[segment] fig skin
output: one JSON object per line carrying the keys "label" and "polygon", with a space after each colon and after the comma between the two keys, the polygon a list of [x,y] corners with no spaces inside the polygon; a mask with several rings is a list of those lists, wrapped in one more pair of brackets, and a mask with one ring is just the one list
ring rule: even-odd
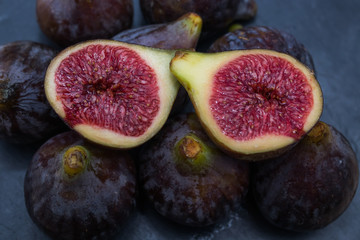
{"label": "fig skin", "polygon": [[312,56],[302,43],[298,42],[296,38],[289,33],[267,26],[249,26],[238,29],[229,32],[220,37],[209,47],[208,52],[218,52],[249,49],[264,49],[273,50],[290,55],[297,59],[315,73],[315,65]]}
{"label": "fig skin", "polygon": [[253,11],[252,8],[246,8],[253,12],[242,12],[241,6],[247,7],[247,1],[239,0],[213,0],[209,1],[201,0],[181,0],[177,1],[165,0],[140,0],[140,6],[144,17],[146,21],[152,24],[169,22],[173,21],[188,12],[194,12],[200,15],[204,22],[204,32],[211,32],[223,29],[236,19],[241,19],[242,17],[249,18],[252,14],[256,14],[256,11]]}
{"label": "fig skin", "polygon": [[64,124],[53,110],[47,101],[44,89],[44,79],[47,67],[52,59],[57,54],[56,50],[46,45],[30,41],[16,41],[0,46],[0,138],[5,139],[6,141],[18,144],[24,144],[42,141],[58,133],[67,129],[66,125]]}
{"label": "fig skin", "polygon": [[358,161],[350,144],[344,136],[336,129],[332,126],[320,121],[306,137],[291,150],[278,158],[259,162],[254,165],[252,180],[252,188],[254,198],[260,211],[269,222],[280,228],[295,231],[310,231],[322,228],[328,225],[337,219],[347,208],[350,204],[355,194],[358,185],[359,171]]}
{"label": "fig skin", "polygon": [[[158,213],[162,216],[179,224],[196,227],[202,227],[214,224],[227,216],[230,212],[240,207],[248,191],[249,181],[250,176],[248,163],[233,159],[218,150],[204,132],[195,114],[190,113],[186,114],[180,114],[170,118],[166,125],[156,137],[144,145],[139,156],[139,183],[144,194]],[[187,143],[187,139],[194,140]]]}
{"label": "fig skin", "polygon": [[[136,186],[136,171],[133,159],[127,152],[104,148],[86,141],[74,131],[69,131],[55,136],[42,145],[34,155],[26,172],[24,184],[24,191],[26,207],[30,217],[39,228],[55,239],[105,239],[113,237],[129,218],[135,205]],[[87,154],[87,159],[78,173],[67,170],[63,161],[63,154],[73,146],[84,150]]]}
{"label": "fig skin", "polygon": [[197,44],[199,39],[202,27],[202,19],[198,14],[194,13],[188,13],[171,22],[155,24],[151,24],[143,26],[122,31],[116,35],[112,37],[113,40],[142,45],[150,47],[165,49],[187,49],[192,50],[196,49]]}
{"label": "fig skin", "polygon": [[132,0],[80,0],[76,1],[70,0],[54,0],[50,1],[46,0],[37,0],[36,5],[36,9],[37,21],[44,34],[60,46],[68,46],[76,43],[82,41],[101,38],[107,39],[110,38],[122,30],[129,29],[132,25],[134,12]]}
{"label": "fig skin", "polygon": [[[229,155],[242,160],[257,161],[276,157],[292,148],[317,122],[322,114],[323,106],[322,90],[312,71],[296,59],[286,54],[264,49],[251,49],[247,50],[238,50],[213,53],[203,53],[178,50],[170,64],[170,70],[187,91],[195,111],[208,135],[216,145]],[[289,78],[277,78],[281,76],[289,75]]]}

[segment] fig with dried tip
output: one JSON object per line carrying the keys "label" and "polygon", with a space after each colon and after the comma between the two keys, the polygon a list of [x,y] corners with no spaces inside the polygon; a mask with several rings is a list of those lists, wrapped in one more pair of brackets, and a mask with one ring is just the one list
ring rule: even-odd
{"label": "fig with dried tip", "polygon": [[187,51],[178,51],[176,55],[171,62],[170,69],[187,91],[199,118],[208,134],[216,144],[229,154],[241,159],[252,160],[259,160],[277,156],[293,146],[314,126],[319,119],[322,112],[323,105],[322,92],[320,86],[312,73],[308,68],[292,57],[288,55],[269,50],[240,50],[218,53],[199,53]]}
{"label": "fig with dried tip", "polygon": [[188,13],[175,20],[169,23],[151,24],[143,26],[122,31],[116,35],[112,37],[113,40],[142,45],[150,47],[166,49],[187,49],[191,50],[196,49],[197,44],[201,33],[202,25],[202,19],[198,14],[194,13]]}
{"label": "fig with dried tip", "polygon": [[255,163],[253,174],[253,194],[260,211],[269,222],[280,228],[295,231],[309,231],[322,228],[330,224],[338,218],[349,206],[355,194],[358,184],[359,172],[359,168],[355,153],[347,139],[337,129],[323,122],[319,122],[303,140],[292,149],[278,158]]}
{"label": "fig with dried tip", "polygon": [[58,114],[67,124],[86,138],[94,142],[114,148],[130,148],[138,146],[150,139],[159,131],[167,119],[180,86],[169,70],[169,63],[174,55],[175,50],[163,50],[111,40],[91,40],[67,48],[54,58],[47,70],[45,81],[45,90],[47,98],[52,106]]}
{"label": "fig with dried tip", "polygon": [[211,141],[203,130],[198,119],[194,113],[180,114],[170,119],[158,135],[145,144],[139,156],[139,180],[145,194],[154,208],[158,211],[160,215],[180,224],[199,227],[215,224],[241,205],[248,191],[250,173],[248,163],[231,158],[219,150]]}
{"label": "fig with dried tip", "polygon": [[45,140],[50,137],[58,133],[67,129],[65,125],[53,110],[47,101],[44,89],[44,81],[46,70],[50,62],[57,54],[56,50],[46,45],[30,41],[16,41],[0,46],[0,138],[13,143],[26,144]]}
{"label": "fig with dried tip", "polygon": [[36,11],[37,21],[41,30],[43,31],[45,35],[58,44],[62,46],[68,46],[86,40],[102,38],[110,38],[122,30],[129,29],[132,25],[134,12],[132,0],[54,0],[50,1],[46,0],[36,0]]}
{"label": "fig with dried tip", "polygon": [[128,220],[135,206],[136,188],[137,187],[135,163],[128,152],[105,148],[84,140],[80,135],[73,131],[69,131],[55,136],[50,139],[41,146],[34,155],[26,172],[24,184],[24,191],[26,207],[31,218],[38,227],[55,239],[107,239],[115,235],[118,231]]}

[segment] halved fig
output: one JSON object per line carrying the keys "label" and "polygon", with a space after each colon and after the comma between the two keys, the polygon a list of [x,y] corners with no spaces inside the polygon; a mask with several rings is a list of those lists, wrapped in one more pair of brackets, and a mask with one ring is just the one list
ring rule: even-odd
{"label": "halved fig", "polygon": [[180,86],[169,70],[169,63],[174,55],[175,50],[163,50],[111,40],[92,40],[72,46],[62,51],[50,64],[45,79],[45,92],[50,103],[57,113],[68,125],[88,139],[103,145],[118,148],[128,148],[135,147],[145,142],[157,133],[166,121]]}
{"label": "halved fig", "polygon": [[114,40],[147,46],[156,48],[169,49],[187,49],[191,50],[196,48],[198,42],[202,27],[202,18],[198,14],[190,12],[182,16],[174,21],[168,23],[152,24],[147,25],[122,31],[113,37],[111,38]]}
{"label": "halved fig", "polygon": [[198,53],[187,51],[178,51],[176,55],[171,62],[170,69],[187,91],[199,118],[210,137],[225,151],[241,159],[258,160],[269,158],[281,154],[300,140],[318,121],[322,112],[323,105],[322,92],[319,84],[310,70],[300,62],[288,55],[270,50],[240,50],[217,53]]}

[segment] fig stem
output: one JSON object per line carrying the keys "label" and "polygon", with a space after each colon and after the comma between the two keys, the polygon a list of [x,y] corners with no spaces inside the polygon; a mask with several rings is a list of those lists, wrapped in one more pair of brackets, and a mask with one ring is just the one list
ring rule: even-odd
{"label": "fig stem", "polygon": [[325,123],[319,121],[308,134],[308,140],[309,138],[312,143],[317,143],[321,141],[329,134],[329,131]]}
{"label": "fig stem", "polygon": [[202,149],[200,143],[192,137],[190,136],[185,136],[181,141],[179,146],[179,150],[183,157],[190,159],[195,159]]}
{"label": "fig stem", "polygon": [[89,159],[89,154],[87,150],[83,147],[79,145],[75,146],[73,146],[66,150],[66,151],[63,156],[63,168],[65,172],[69,177],[73,177],[84,171],[88,163]]}

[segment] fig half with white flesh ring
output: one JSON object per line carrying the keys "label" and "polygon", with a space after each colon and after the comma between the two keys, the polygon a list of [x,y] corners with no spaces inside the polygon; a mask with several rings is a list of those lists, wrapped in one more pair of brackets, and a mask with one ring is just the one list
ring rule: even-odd
{"label": "fig half with white flesh ring", "polygon": [[180,86],[169,70],[169,64],[176,50],[163,50],[111,40],[90,40],[67,48],[60,53],[50,64],[45,77],[45,92],[50,103],[60,117],[72,128],[86,138],[96,143],[111,147],[124,149],[138,146],[150,139],[159,131],[167,119]]}
{"label": "fig half with white flesh ring", "polygon": [[240,159],[255,161],[277,156],[295,145],[318,121],[321,115],[323,107],[323,101],[321,88],[312,71],[291,56],[271,50],[242,50],[217,53],[198,53],[187,51],[178,51],[170,64],[170,69],[187,91],[197,114],[208,134],[217,145],[230,154]]}

